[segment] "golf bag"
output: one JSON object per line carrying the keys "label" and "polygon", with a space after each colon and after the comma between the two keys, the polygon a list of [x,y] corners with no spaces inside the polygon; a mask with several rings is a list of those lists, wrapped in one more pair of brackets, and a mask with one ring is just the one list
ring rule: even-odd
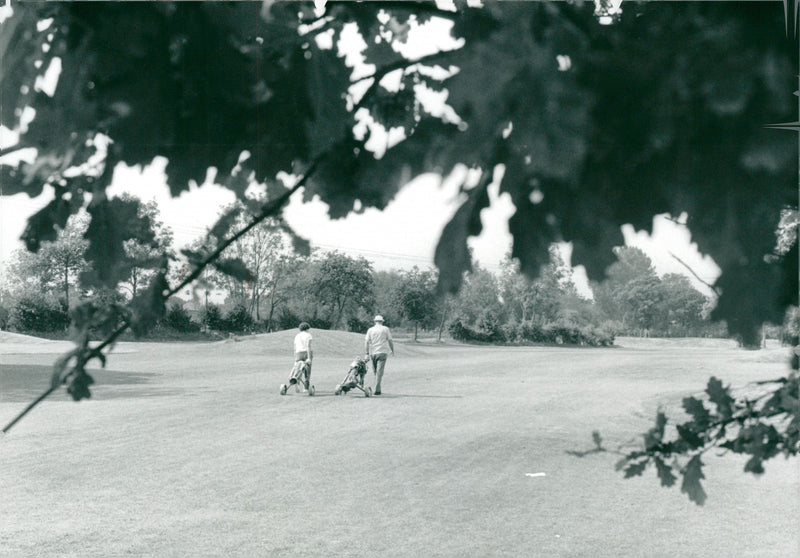
{"label": "golf bag", "polygon": [[289,386],[294,385],[296,393],[300,391],[300,386],[307,390],[309,396],[313,396],[315,392],[314,386],[310,384],[310,363],[306,360],[299,360],[295,362],[291,372],[288,384],[282,384],[280,390],[280,394],[284,395],[287,393]]}
{"label": "golf bag", "polygon": [[369,398],[372,394],[372,388],[368,387],[364,389],[364,378],[367,372],[367,365],[368,359],[365,357],[356,357],[351,363],[347,374],[342,382],[336,386],[335,395],[346,393],[352,389],[359,389]]}

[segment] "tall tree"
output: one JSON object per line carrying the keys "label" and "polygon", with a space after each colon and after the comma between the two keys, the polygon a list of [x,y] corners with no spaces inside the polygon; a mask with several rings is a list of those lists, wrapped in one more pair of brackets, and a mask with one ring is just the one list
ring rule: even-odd
{"label": "tall tree", "polygon": [[704,310],[709,300],[695,289],[685,275],[667,274],[662,278],[658,276],[649,257],[640,248],[625,246],[615,250],[617,261],[608,268],[606,280],[593,287],[595,299],[608,318],[619,322],[625,332],[641,334],[645,333],[673,335],[680,333],[698,332],[708,315]]}
{"label": "tall tree", "polygon": [[393,298],[395,302],[395,306],[399,308],[401,315],[415,323],[413,341],[417,341],[419,324],[435,319],[438,314],[438,310],[435,274],[429,271],[420,271],[415,265],[412,270],[402,274],[400,282],[395,289]]}
{"label": "tall tree", "polygon": [[263,284],[267,308],[266,322],[268,331],[274,331],[274,322],[276,313],[290,300],[293,288],[297,285],[298,276],[301,271],[305,257],[290,253],[284,253],[273,260],[269,275]]}
{"label": "tall tree", "polygon": [[520,272],[519,263],[508,255],[501,264],[500,284],[502,297],[505,305],[516,320],[524,322],[533,321],[541,324],[554,321],[558,317],[562,302],[565,296],[577,294],[572,278],[572,270],[563,259],[556,244],[549,247],[549,261],[541,269],[538,277],[534,280]]}
{"label": "tall tree", "polygon": [[376,270],[374,273],[375,289],[375,311],[381,314],[385,319],[387,324],[395,325],[401,323],[403,317],[400,309],[395,300],[394,295],[402,281],[403,275],[401,271],[397,270]]}
{"label": "tall tree", "polygon": [[[220,254],[224,264],[203,272],[204,280],[227,293],[228,299],[232,304],[243,306],[255,320],[262,321],[262,306],[266,306],[267,319],[270,330],[276,308],[286,301],[283,291],[287,278],[296,270],[298,263],[295,251],[308,255],[308,242],[295,235],[281,219],[268,218],[250,227],[247,233],[234,239]],[[256,196],[227,205],[220,210],[220,221],[202,238],[196,239],[184,253],[192,262],[201,259],[212,250],[221,247],[237,231],[246,227],[252,218],[250,209],[266,202],[263,196]]]}
{"label": "tall tree", "polygon": [[[289,251],[284,238],[284,234],[276,221],[271,219],[264,221],[237,240],[223,252],[224,256],[234,258],[242,262],[251,275],[247,280],[222,272],[216,272],[213,277],[217,286],[227,291],[230,300],[235,304],[244,306],[256,320],[260,320],[261,300],[268,290],[277,261]],[[238,202],[231,207],[224,208],[222,212],[235,210],[236,217],[232,225],[232,229],[239,229],[247,224],[248,216],[243,210],[242,204]]]}
{"label": "tall tree", "polygon": [[659,288],[663,294],[663,303],[658,315],[662,321],[659,327],[660,331],[668,335],[681,335],[685,336],[696,335],[704,322],[705,310],[708,300],[704,295],[694,288],[688,278],[684,275],[670,273],[661,277]]}
{"label": "tall tree", "polygon": [[622,317],[622,325],[639,332],[647,337],[657,325],[664,309],[665,298],[666,294],[662,288],[658,276],[649,274],[633,277],[624,284],[624,288],[615,292],[623,312]]}
{"label": "tall tree", "polygon": [[475,263],[473,270],[466,275],[458,295],[456,305],[460,320],[466,325],[474,325],[486,318],[497,321],[503,316],[503,310],[498,281],[493,273]]}
{"label": "tall tree", "polygon": [[162,266],[165,259],[173,258],[174,254],[172,250],[173,231],[160,220],[160,213],[157,202],[153,200],[143,202],[133,194],[125,193],[120,196],[120,199],[135,205],[137,209],[137,216],[145,221],[152,230],[152,238],[145,241],[139,238],[131,238],[123,241],[123,248],[125,259],[128,263],[128,276],[122,283],[123,287],[127,289],[132,297],[136,297],[142,285],[146,285]]}
{"label": "tall tree", "polygon": [[55,240],[43,243],[39,251],[35,253],[22,250],[16,251],[9,270],[15,290],[28,288],[55,295],[63,300],[66,308],[70,307],[70,292],[78,288],[80,274],[86,270],[87,264],[84,254],[89,244],[83,237],[89,222],[85,213],[70,217],[64,229],[59,232]]}
{"label": "tall tree", "polygon": [[656,301],[654,297],[660,297],[657,292],[658,278],[650,258],[638,247],[622,246],[613,250],[617,260],[607,269],[605,281],[593,285],[594,297],[600,307],[610,319],[619,321],[624,329],[631,327],[636,328],[648,327],[654,316]]}
{"label": "tall tree", "polygon": [[362,257],[354,258],[337,251],[326,253],[319,257],[319,264],[312,284],[315,291],[315,297],[319,302],[321,306],[328,309],[331,327],[335,328],[340,326],[346,313],[353,313],[362,308],[368,311],[374,303],[374,279],[372,273],[372,264]]}

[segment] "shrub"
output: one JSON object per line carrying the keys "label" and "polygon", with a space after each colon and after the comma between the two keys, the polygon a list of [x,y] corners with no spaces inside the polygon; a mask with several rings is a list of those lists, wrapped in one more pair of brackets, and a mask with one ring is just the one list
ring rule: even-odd
{"label": "shrub", "polygon": [[165,317],[162,321],[163,325],[179,332],[188,333],[192,333],[200,331],[200,325],[191,320],[191,318],[188,312],[183,306],[177,305],[171,305],[168,309]]}
{"label": "shrub", "polygon": [[293,329],[298,327],[302,320],[290,310],[284,308],[277,317],[273,318],[273,323],[276,329],[279,330]]}
{"label": "shrub", "polygon": [[598,326],[595,326],[590,330],[594,341],[592,344],[595,346],[612,346],[614,343],[616,332],[614,325],[610,323],[605,323]]}
{"label": "shrub", "polygon": [[9,310],[5,306],[0,306],[0,330],[4,330],[8,328],[10,317],[11,315]]}
{"label": "shrub", "polygon": [[11,324],[15,329],[25,332],[49,332],[66,330],[70,322],[68,310],[63,302],[56,302],[38,294],[31,294],[20,297],[12,310],[10,320]]}
{"label": "shrub", "polygon": [[544,329],[539,325],[529,321],[521,323],[521,337],[525,340],[536,343],[542,343],[552,341],[548,338]]}
{"label": "shrub", "polygon": [[545,326],[545,334],[549,341],[559,344],[582,344],[584,337],[576,325],[566,322],[558,321]]}
{"label": "shrub", "polygon": [[221,310],[218,305],[210,304],[206,307],[203,322],[206,327],[213,330],[225,330],[225,322]]}
{"label": "shrub", "polygon": [[478,334],[488,342],[501,342],[505,340],[502,325],[499,319],[495,313],[490,311],[484,311],[478,318],[476,325]]}
{"label": "shrub", "polygon": [[449,325],[448,330],[453,339],[464,342],[499,343],[497,342],[520,343],[528,342],[537,343],[549,343],[598,346],[609,346],[613,345],[615,335],[613,327],[609,324],[598,326],[591,324],[579,325],[564,320],[541,326],[529,321],[518,323],[513,322],[501,325],[489,319],[481,320],[476,328],[464,324],[462,318],[457,318]]}
{"label": "shrub", "polygon": [[579,325],[564,321],[560,321],[545,326],[544,331],[547,338],[548,342],[578,345],[603,346],[609,346],[613,345],[615,335],[613,330],[609,325],[601,326],[590,324]]}
{"label": "shrub", "polygon": [[242,305],[237,305],[227,314],[224,320],[224,330],[232,332],[240,332],[251,331],[254,321],[249,311]]}
{"label": "shrub", "polygon": [[786,313],[783,326],[789,336],[794,337],[800,336],[800,308],[793,306],[786,311]]}
{"label": "shrub", "polygon": [[290,310],[284,308],[278,318],[273,320],[274,323],[277,329],[281,330],[298,328],[299,324],[304,321],[308,323],[312,329],[330,329],[330,322],[324,319],[315,317],[301,317]]}
{"label": "shrub", "polygon": [[463,325],[461,319],[455,319],[450,323],[448,327],[448,331],[452,338],[459,341],[467,341],[471,340],[469,333],[469,328]]}
{"label": "shrub", "polygon": [[515,322],[509,322],[501,326],[501,330],[503,337],[507,342],[517,344],[524,342],[525,340],[523,336],[523,328],[522,324]]}
{"label": "shrub", "polygon": [[[309,324],[311,328],[318,329],[331,329],[331,322],[322,318],[315,317],[304,320]],[[299,321],[294,324],[295,329],[299,324]]]}
{"label": "shrub", "polygon": [[354,316],[348,319],[347,323],[348,331],[352,332],[361,333],[366,333],[369,328],[371,327],[372,323]]}
{"label": "shrub", "polygon": [[448,330],[453,339],[466,342],[482,342],[486,343],[492,341],[491,335],[486,332],[464,325],[461,319],[457,318],[448,326]]}

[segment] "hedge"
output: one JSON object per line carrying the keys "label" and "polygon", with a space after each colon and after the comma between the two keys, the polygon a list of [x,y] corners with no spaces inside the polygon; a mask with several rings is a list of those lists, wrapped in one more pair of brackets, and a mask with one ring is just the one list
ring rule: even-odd
{"label": "hedge", "polygon": [[559,322],[547,324],[542,326],[529,322],[504,324],[500,327],[492,323],[482,322],[476,327],[471,327],[464,324],[461,319],[456,319],[450,325],[448,330],[453,339],[465,342],[502,343],[522,344],[527,343],[543,343],[596,346],[612,346],[614,341],[614,333],[610,327],[590,325],[579,325],[566,322]]}

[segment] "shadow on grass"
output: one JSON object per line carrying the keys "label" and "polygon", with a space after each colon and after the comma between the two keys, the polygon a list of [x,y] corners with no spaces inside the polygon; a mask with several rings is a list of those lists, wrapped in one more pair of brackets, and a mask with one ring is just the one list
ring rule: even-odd
{"label": "shadow on grass", "polygon": [[[337,397],[346,399],[350,398],[371,399],[383,399],[406,398],[425,398],[448,399],[460,399],[464,396],[456,395],[449,396],[447,395],[435,395],[389,394],[373,395],[368,398],[362,393],[345,394],[337,395],[332,392],[323,392],[317,391],[312,398],[327,397]],[[297,394],[287,394],[283,397],[310,397],[306,394],[299,393]]]}
{"label": "shadow on grass", "polygon": [[574,457],[582,458],[592,454],[603,453],[607,452],[607,449],[602,446],[602,439],[598,431],[593,431],[592,436],[595,447],[591,449],[582,451],[572,450],[567,450],[565,453]]}
{"label": "shadow on grass", "polygon": [[578,457],[580,458],[585,457],[588,455],[599,453],[605,453],[607,450],[604,448],[592,448],[594,449],[584,451],[568,450],[565,453],[574,457]]}
{"label": "shadow on grass", "polygon": [[464,396],[458,395],[434,395],[402,394],[390,394],[382,393],[381,395],[373,396],[374,398],[379,399],[407,398],[424,398],[447,399],[460,399]]}
{"label": "shadow on grass", "polygon": [[[89,369],[89,373],[96,381],[91,387],[92,399],[102,400],[122,398],[133,398],[184,394],[183,390],[156,387],[151,384],[151,379],[158,375],[151,373],[139,373]],[[15,364],[0,366],[0,403],[30,401],[48,388],[53,370],[53,366]],[[64,388],[55,393],[52,400],[72,400]]]}

